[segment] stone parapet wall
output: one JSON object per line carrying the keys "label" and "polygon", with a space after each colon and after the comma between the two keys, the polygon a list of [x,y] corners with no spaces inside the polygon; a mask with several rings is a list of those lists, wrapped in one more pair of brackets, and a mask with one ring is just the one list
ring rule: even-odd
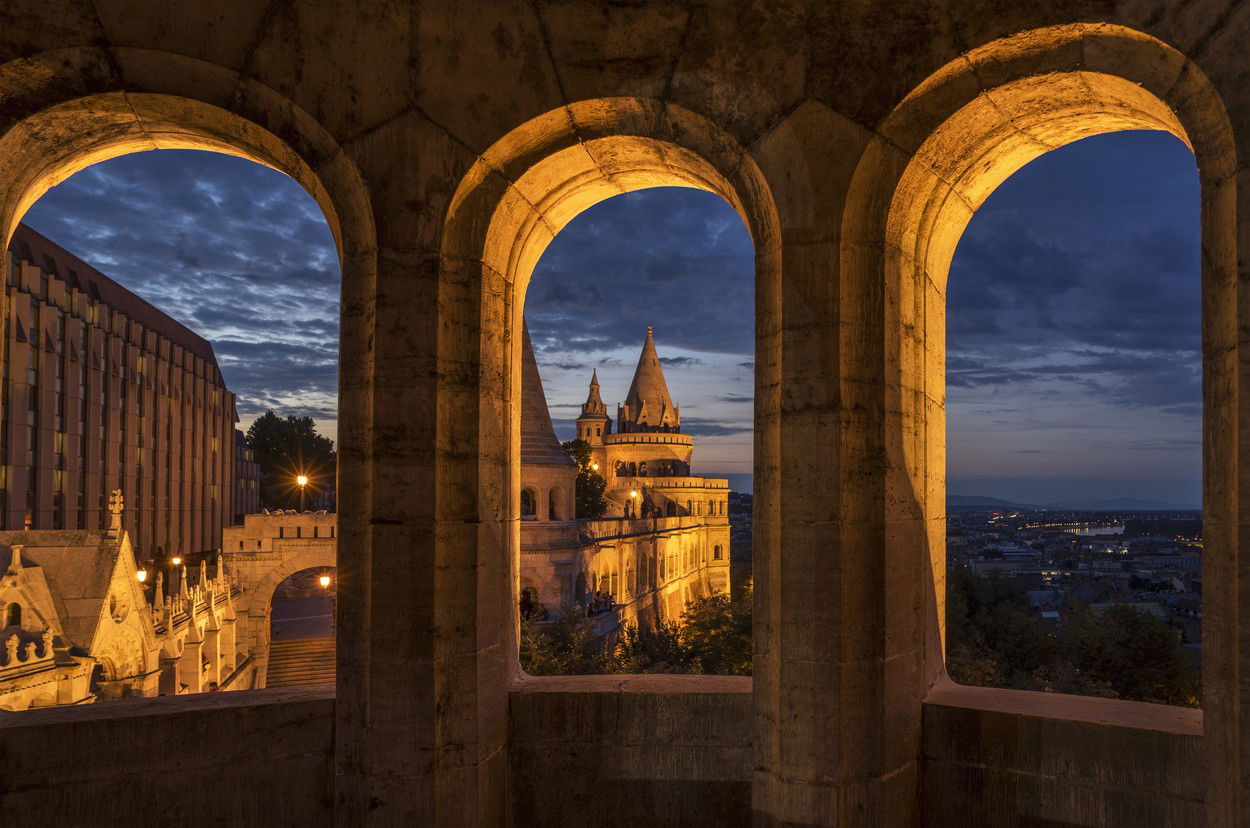
{"label": "stone parapet wall", "polygon": [[574,676],[529,678],[515,684],[509,696],[509,752],[513,805],[513,825],[624,825],[738,826],[750,824],[751,732],[751,679],[738,677],[682,676]]}
{"label": "stone parapet wall", "polygon": [[925,826],[988,826],[1087,825],[1130,828],[1149,825],[1194,826],[1206,824],[1204,802],[1205,768],[1201,711],[1151,704],[1020,691],[966,687],[943,683],[924,704],[921,772],[922,808]]}
{"label": "stone parapet wall", "polygon": [[92,825],[142,825],[329,826],[332,820],[333,688],[311,687],[290,689],[190,695],[30,711],[0,717],[0,824],[10,828]]}

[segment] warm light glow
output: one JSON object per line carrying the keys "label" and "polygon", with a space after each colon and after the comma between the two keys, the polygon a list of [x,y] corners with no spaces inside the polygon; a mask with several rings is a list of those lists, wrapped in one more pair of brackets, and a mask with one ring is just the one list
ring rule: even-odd
{"label": "warm light glow", "polygon": [[592,463],[591,466],[592,470],[593,470],[597,471],[599,468],[599,464],[597,463]]}
{"label": "warm light glow", "polygon": [[331,577],[327,575],[321,575],[319,578],[319,582],[321,587],[325,588],[329,587],[331,581]]}
{"label": "warm light glow", "polygon": [[306,485],[310,479],[305,475],[301,474],[296,477],[296,481],[298,485],[302,487]]}
{"label": "warm light glow", "polygon": [[135,576],[138,582],[142,583],[146,581],[148,574],[146,570],[140,570],[136,571]]}
{"label": "warm light glow", "polygon": [[629,494],[630,498],[635,498],[638,496],[638,492],[635,490],[631,490]]}
{"label": "warm light glow", "polygon": [[182,564],[182,558],[179,556],[174,556],[172,559],[172,563],[175,567]]}

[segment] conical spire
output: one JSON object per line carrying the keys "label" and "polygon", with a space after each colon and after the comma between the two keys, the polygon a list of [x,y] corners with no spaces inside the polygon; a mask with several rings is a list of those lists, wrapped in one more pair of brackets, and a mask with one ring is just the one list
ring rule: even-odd
{"label": "conical spire", "polygon": [[597,377],[597,370],[592,372],[592,379],[589,386],[589,392],[588,397],[582,408],[582,417],[598,417],[607,418],[607,409],[600,395],[600,387]]}
{"label": "conical spire", "polygon": [[618,417],[618,428],[621,432],[652,431],[678,431],[680,424],[678,407],[673,403],[668,390],[653,338],[652,326],[648,324],[646,336],[632,383]]}
{"label": "conical spire", "polygon": [[523,465],[533,464],[566,466],[575,464],[555,435],[527,326],[523,320],[522,338],[521,391],[521,461]]}

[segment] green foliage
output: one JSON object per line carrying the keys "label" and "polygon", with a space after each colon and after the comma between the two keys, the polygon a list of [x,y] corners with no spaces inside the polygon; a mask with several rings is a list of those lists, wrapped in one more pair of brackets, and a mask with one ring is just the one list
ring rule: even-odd
{"label": "green foliage", "polygon": [[681,626],[672,621],[662,621],[656,624],[628,625],[621,630],[616,646],[612,648],[606,666],[608,672],[625,674],[636,673],[702,673],[699,660],[685,642]]}
{"label": "green foliage", "polygon": [[[312,508],[323,495],[329,495],[331,500],[335,488],[336,454],[333,441],[319,434],[312,418],[289,416],[281,419],[270,410],[253,422],[246,435],[247,444],[254,452],[261,471],[261,503],[269,508]],[[300,487],[294,482],[298,474],[308,475],[309,481],[302,505]],[[333,509],[332,501],[323,505]]]}
{"label": "green foliage", "polygon": [[1061,622],[1055,629],[1042,624],[1029,607],[1025,592],[1011,580],[995,577],[981,580],[966,570],[955,570],[948,575],[947,614],[948,647],[947,666],[952,679],[959,683],[1128,699],[1187,706],[1199,705],[1199,679],[1180,644],[1180,635],[1149,614],[1125,605],[1115,605],[1099,615],[1086,604],[1071,602],[1063,609]]}
{"label": "green foliage", "polygon": [[595,635],[592,622],[582,617],[580,610],[570,608],[556,621],[544,624],[522,621],[521,662],[526,671],[534,675],[613,673],[623,674],[642,673],[750,675],[752,667],[751,591],[749,587],[735,597],[720,594],[690,602],[680,622],[666,621],[625,625],[610,639]]}
{"label": "green foliage", "polygon": [[606,480],[591,468],[592,458],[590,445],[584,440],[576,439],[562,444],[565,450],[577,464],[579,469],[575,486],[575,501],[576,517],[580,519],[598,518],[602,516],[608,507],[604,494],[606,490]]}
{"label": "green foliage", "polygon": [[752,625],[752,595],[749,587],[734,599],[727,594],[719,594],[689,603],[682,619],[682,639],[686,646],[698,661],[702,672],[712,674],[751,675],[753,638]]}
{"label": "green foliage", "polygon": [[532,675],[574,675],[606,673],[607,654],[602,639],[595,634],[591,621],[582,616],[581,610],[570,608],[554,621],[542,624],[527,620],[522,622],[520,656],[524,669]]}

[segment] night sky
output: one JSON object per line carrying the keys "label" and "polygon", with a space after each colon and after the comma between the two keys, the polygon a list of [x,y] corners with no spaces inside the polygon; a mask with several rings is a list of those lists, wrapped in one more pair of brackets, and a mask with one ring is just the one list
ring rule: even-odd
{"label": "night sky", "polygon": [[[951,492],[1045,503],[1081,498],[1134,497],[1195,506],[1200,500],[1200,418],[1198,185],[1193,155],[1171,135],[1139,132],[1090,138],[1042,157],[1004,183],[973,218],[951,264],[948,318],[948,464]],[[313,416],[334,436],[339,271],[332,240],[316,204],[291,179],[246,161],[199,152],[151,152],[115,159],[78,174],[46,195],[26,216],[27,223],[210,339],[245,422],[267,409]],[[616,197],[583,212],[548,247],[528,291],[526,313],[559,436],[569,438],[592,368],[597,368],[610,415],[627,391],[648,322],[652,324],[672,395],[681,408],[683,429],[696,436],[695,473],[733,476],[734,488],[750,487],[753,305],[751,239],[735,212],[717,197],[700,191],[665,188]]]}

